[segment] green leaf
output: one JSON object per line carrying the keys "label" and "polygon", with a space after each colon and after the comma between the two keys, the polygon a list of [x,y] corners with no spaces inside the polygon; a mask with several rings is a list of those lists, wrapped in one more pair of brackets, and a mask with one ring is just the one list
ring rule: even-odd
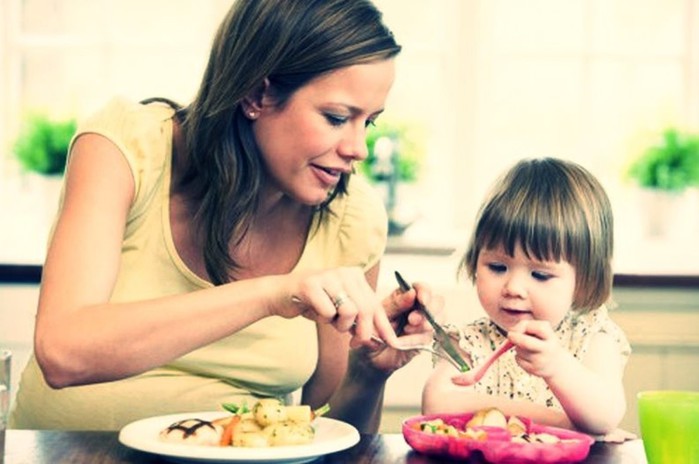
{"label": "green leaf", "polygon": [[313,411],[313,415],[314,417],[318,417],[322,416],[326,414],[331,410],[330,405],[327,403],[322,406],[314,410]]}
{"label": "green leaf", "polygon": [[31,114],[25,119],[19,135],[14,144],[14,152],[22,168],[27,171],[47,175],[58,175],[64,172],[70,142],[76,130],[77,125],[74,119],[56,121],[43,114]]}
{"label": "green leaf", "polygon": [[241,406],[235,403],[222,403],[222,407],[227,411],[232,413],[233,414],[242,414],[250,412],[250,410],[247,405],[248,404],[244,402]]}
{"label": "green leaf", "polygon": [[372,182],[378,182],[388,180],[387,174],[384,170],[375,150],[377,142],[385,136],[393,142],[393,148],[396,161],[396,172],[397,180],[401,182],[414,182],[418,179],[424,153],[424,135],[419,127],[407,122],[399,122],[379,119],[375,126],[368,126],[366,141],[368,153],[367,158],[358,165],[359,172]]}
{"label": "green leaf", "polygon": [[691,186],[699,186],[699,136],[691,133],[683,133],[674,128],[664,130],[660,142],[647,148],[630,166],[627,173],[641,187],[672,191],[679,191]]}

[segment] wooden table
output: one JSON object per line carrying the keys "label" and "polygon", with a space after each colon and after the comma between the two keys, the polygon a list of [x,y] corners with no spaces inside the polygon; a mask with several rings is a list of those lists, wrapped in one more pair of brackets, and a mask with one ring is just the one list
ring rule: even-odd
{"label": "wooden table", "polygon": [[[117,432],[82,432],[11,430],[6,432],[4,461],[0,454],[0,464],[54,464],[69,463],[73,464],[151,463],[167,463],[163,458],[133,450],[120,444]],[[381,435],[362,435],[359,443],[350,449],[323,457],[313,462],[325,464],[429,464],[444,463],[444,459],[433,458],[416,453],[409,447],[400,434],[385,434]],[[585,463],[597,463],[644,464],[646,461],[641,441],[637,440],[620,445],[600,443],[595,443]],[[480,459],[469,462],[482,462]]]}

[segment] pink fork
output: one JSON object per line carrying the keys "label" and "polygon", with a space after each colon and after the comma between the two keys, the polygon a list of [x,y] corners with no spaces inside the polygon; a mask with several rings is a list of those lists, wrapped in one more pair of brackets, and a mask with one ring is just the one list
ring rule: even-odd
{"label": "pink fork", "polygon": [[513,344],[509,340],[505,340],[490,356],[485,362],[476,368],[471,370],[468,372],[452,377],[453,382],[458,385],[465,386],[470,386],[480,381],[489,367],[503,354],[512,348]]}

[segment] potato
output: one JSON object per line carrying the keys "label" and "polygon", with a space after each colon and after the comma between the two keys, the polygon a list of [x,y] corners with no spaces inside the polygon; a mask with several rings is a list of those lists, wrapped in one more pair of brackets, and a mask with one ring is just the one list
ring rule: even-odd
{"label": "potato", "polygon": [[286,406],[284,406],[280,400],[273,398],[267,398],[265,399],[260,399],[253,407],[252,412],[257,422],[263,427],[279,422],[287,420],[287,413]]}
{"label": "potato", "polygon": [[467,423],[465,427],[487,426],[507,428],[507,420],[504,414],[498,408],[487,408],[477,411],[474,415]]}
{"label": "potato", "polygon": [[511,416],[507,422],[507,428],[509,432],[512,436],[523,434],[527,432],[526,427],[523,421],[516,416]]}
{"label": "potato", "polygon": [[261,432],[264,428],[253,418],[246,419],[242,419],[234,428],[234,436],[240,433]]}
{"label": "potato", "polygon": [[[224,430],[232,439],[229,443],[235,447],[264,447],[306,444],[313,441],[315,432],[310,424],[315,414],[309,405],[285,406],[281,400],[274,398],[264,398],[256,401],[251,411],[214,420],[216,426]],[[231,408],[238,411],[244,410],[246,408]],[[236,424],[231,423],[235,416]],[[225,442],[225,437],[219,441]]]}
{"label": "potato", "polygon": [[252,432],[234,433],[233,436],[233,447],[247,447],[256,448],[269,447],[271,444],[267,435],[261,431],[250,431]]}
{"label": "potato", "polygon": [[286,406],[287,420],[294,422],[301,423],[310,423],[313,419],[313,412],[310,406],[306,405],[299,405],[295,406]]}
{"label": "potato", "polygon": [[314,437],[314,431],[310,424],[305,424],[289,421],[283,421],[265,427],[263,431],[268,437],[271,446],[281,446],[306,444],[312,442]]}

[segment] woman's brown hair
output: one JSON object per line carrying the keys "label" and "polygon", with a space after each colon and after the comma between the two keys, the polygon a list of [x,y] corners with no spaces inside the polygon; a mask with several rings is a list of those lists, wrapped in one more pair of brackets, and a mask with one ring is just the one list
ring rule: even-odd
{"label": "woman's brown hair", "polygon": [[[282,107],[297,90],[319,76],[343,67],[388,59],[399,53],[401,48],[382,21],[382,15],[369,0],[237,0],[218,29],[198,93],[189,106],[179,109],[177,113],[185,140],[184,173],[176,187],[185,190],[192,204],[207,271],[212,282],[216,285],[227,282],[238,265],[229,254],[229,244],[239,242],[245,235],[256,208],[264,169],[253,134],[250,122],[243,113],[241,102],[267,79],[270,92],[278,107]],[[345,193],[348,179],[345,175],[325,205],[337,195]]]}

